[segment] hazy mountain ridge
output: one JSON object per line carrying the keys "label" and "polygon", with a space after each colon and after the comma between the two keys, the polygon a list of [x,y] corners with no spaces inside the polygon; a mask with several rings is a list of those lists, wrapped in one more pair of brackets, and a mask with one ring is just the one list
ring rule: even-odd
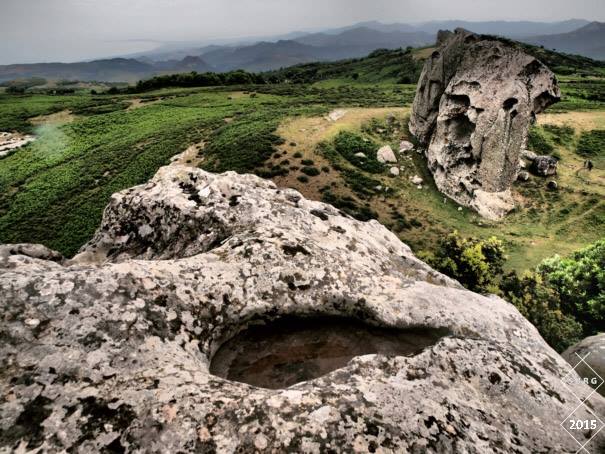
{"label": "hazy mountain ridge", "polygon": [[0,82],[19,78],[36,76],[51,79],[101,80],[110,82],[121,81],[130,82],[160,74],[193,71],[202,72],[211,71],[224,72],[239,69],[256,72],[273,70],[311,62],[325,62],[364,57],[377,49],[395,49],[431,45],[435,40],[436,32],[441,29],[465,28],[475,32],[502,36],[569,53],[575,53],[599,59],[605,58],[605,24],[578,19],[549,23],[522,21],[510,22],[502,21],[480,22],[454,21],[438,21],[421,24],[383,23],[371,21],[315,33],[294,32],[280,37],[292,38],[245,43],[238,45],[205,45],[159,50],[129,58],[116,58],[77,63],[48,63],[0,66]]}
{"label": "hazy mountain ridge", "polygon": [[522,41],[537,45],[541,45],[546,48],[568,53],[573,53],[582,55],[601,60],[605,59],[605,23],[601,22],[592,22],[576,30],[570,32],[558,34],[532,37]]}
{"label": "hazy mountain ridge", "polygon": [[197,72],[213,71],[212,67],[198,57],[189,56],[181,60],[171,60],[155,63],[151,63],[134,59],[117,58],[75,63],[54,63],[20,64],[0,66],[0,82],[23,78],[38,77],[54,80],[72,80],[118,82],[133,82],[157,74],[172,72],[199,71]]}

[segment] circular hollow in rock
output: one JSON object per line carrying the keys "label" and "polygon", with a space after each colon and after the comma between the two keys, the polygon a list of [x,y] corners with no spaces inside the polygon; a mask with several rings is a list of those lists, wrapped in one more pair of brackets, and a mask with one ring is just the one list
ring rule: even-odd
{"label": "circular hollow in rock", "polygon": [[264,388],[279,389],[316,378],[343,367],[354,357],[369,354],[380,354],[390,356],[412,356],[435,344],[447,334],[443,329],[420,328],[406,329],[399,329],[371,326],[352,319],[329,317],[304,318],[300,317],[286,317],[261,325],[252,325],[221,345],[211,361],[210,373],[226,379]]}

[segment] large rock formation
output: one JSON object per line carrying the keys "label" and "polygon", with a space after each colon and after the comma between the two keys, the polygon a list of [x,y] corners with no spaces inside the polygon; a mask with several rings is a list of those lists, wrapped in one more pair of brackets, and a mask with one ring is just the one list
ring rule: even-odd
{"label": "large rock formation", "polygon": [[[579,445],[558,425],[579,406],[575,398],[591,391],[579,382],[567,388],[561,380],[570,369],[511,304],[500,299],[474,294],[415,258],[410,249],[375,221],[364,223],[348,218],[329,205],[306,200],[295,190],[276,188],[273,183],[252,176],[230,173],[215,175],[180,166],[164,167],[148,184],[113,195],[96,236],[73,261],[64,261],[44,248],[0,246],[0,451],[83,452],[423,452],[575,452]],[[426,328],[440,334],[411,356],[366,355],[354,358],[345,367],[286,389],[257,388],[209,374],[212,356],[225,341],[254,321],[310,315],[348,316],[379,327]],[[605,401],[599,396],[592,401],[594,411],[603,416]],[[585,419],[593,416],[581,405],[573,415]],[[587,449],[602,447],[603,438],[597,437]]]}
{"label": "large rock formation", "polygon": [[426,62],[419,82],[409,129],[427,149],[426,153],[437,187],[460,204],[474,208],[483,216],[492,219],[499,219],[514,207],[510,189],[517,177],[521,147],[526,143],[528,129],[536,115],[560,98],[560,92],[554,74],[540,62],[514,46],[499,39],[477,35],[458,28],[455,33],[439,33],[440,46]]}

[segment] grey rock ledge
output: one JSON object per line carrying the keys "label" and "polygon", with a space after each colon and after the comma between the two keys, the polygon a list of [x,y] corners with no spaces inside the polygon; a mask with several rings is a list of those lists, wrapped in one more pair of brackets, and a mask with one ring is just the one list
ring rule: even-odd
{"label": "grey rock ledge", "polygon": [[[0,246],[0,391],[0,452],[38,449],[42,452],[97,452],[113,450],[132,452],[371,452],[575,452],[577,446],[558,424],[578,405],[571,391],[561,381],[570,368],[513,306],[496,297],[476,295],[419,261],[397,237],[375,221],[364,223],[348,218],[329,205],[304,199],[299,193],[253,176],[228,173],[217,175],[181,166],[163,167],[149,183],[113,195],[97,234],[74,259],[60,263],[55,255],[38,248]],[[414,357],[361,356],[326,376],[282,390],[261,389],[209,375],[210,359],[220,344],[254,319],[270,320],[284,314],[327,314],[352,316],[382,326],[446,328],[451,334]],[[591,403],[596,413],[604,415],[605,401],[600,396]],[[580,383],[571,387],[578,394],[589,389]],[[582,408],[577,417],[589,417]]]}

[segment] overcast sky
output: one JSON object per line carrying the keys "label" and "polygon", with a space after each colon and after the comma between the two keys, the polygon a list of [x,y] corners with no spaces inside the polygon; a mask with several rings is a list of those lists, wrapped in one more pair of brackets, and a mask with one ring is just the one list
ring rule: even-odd
{"label": "overcast sky", "polygon": [[449,19],[478,20],[527,20],[554,21],[575,18],[605,21],[605,0],[302,0],[0,0],[0,64],[45,61],[74,61],[149,50],[166,41],[197,41],[248,36],[281,34],[297,30],[305,30],[349,25],[359,21],[376,20],[387,22],[418,22]]}

